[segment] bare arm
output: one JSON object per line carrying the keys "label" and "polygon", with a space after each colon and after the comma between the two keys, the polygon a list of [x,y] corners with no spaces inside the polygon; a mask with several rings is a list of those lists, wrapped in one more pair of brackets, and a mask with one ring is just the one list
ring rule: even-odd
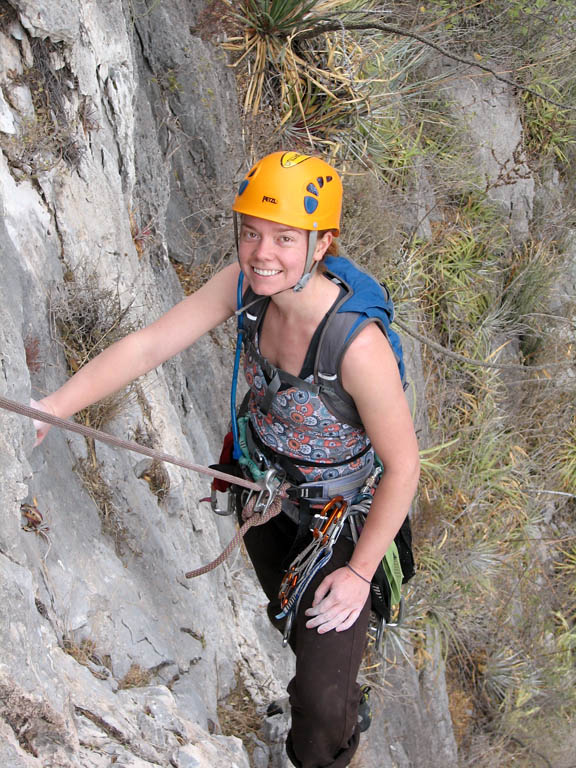
{"label": "bare arm", "polygon": [[341,631],[351,626],[358,616],[367,598],[371,578],[407,515],[419,479],[419,452],[409,407],[403,391],[395,357],[389,344],[378,327],[372,324],[364,329],[351,345],[344,358],[342,368],[342,378],[345,389],[351,394],[376,452],[384,464],[384,472],[374,497],[369,515],[350,562],[353,569],[363,577],[365,582],[346,568],[335,571],[320,584],[308,615],[316,617],[307,623],[307,627],[319,627],[319,633],[334,629]]}
{"label": "bare arm", "polygon": [[372,444],[384,467],[384,471],[373,500],[369,516],[350,563],[362,575],[370,579],[405,519],[417,487],[419,476],[419,451],[408,403],[403,390],[395,358],[390,346],[377,327],[371,324],[360,336],[344,362],[343,375],[344,385],[353,397]]}
{"label": "bare arm", "polygon": [[[61,387],[39,402],[40,407],[65,418],[87,406],[119,390],[138,377],[151,370],[191,345],[201,336],[233,315],[235,310],[236,290],[239,268],[236,263],[220,271],[195,293],[185,298],[152,324],[133,333],[112,345],[84,366]],[[47,429],[38,434],[38,443],[44,436]]]}

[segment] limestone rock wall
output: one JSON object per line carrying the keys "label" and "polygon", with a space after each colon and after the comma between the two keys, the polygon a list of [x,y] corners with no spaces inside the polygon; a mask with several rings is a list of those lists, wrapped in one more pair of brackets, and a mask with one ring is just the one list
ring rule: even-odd
{"label": "limestone rock wall", "polygon": [[[284,675],[276,673],[269,630],[258,627],[262,600],[238,555],[232,565],[194,582],[185,580],[184,571],[211,560],[233,534],[230,520],[218,521],[198,500],[208,492],[207,480],[167,465],[162,494],[152,492],[141,456],[119,452],[54,429],[40,448],[34,449],[31,422],[1,413],[0,583],[2,591],[0,629],[0,759],[12,767],[29,766],[249,766],[248,755],[239,739],[219,735],[217,704],[243,678],[256,697],[280,695]],[[144,26],[153,22],[152,15],[122,2],[20,3],[1,5],[0,189],[1,295],[0,350],[2,395],[24,402],[58,387],[67,377],[64,354],[51,320],[53,303],[74,296],[113,296],[118,307],[128,308],[134,325],[150,321],[182,295],[169,261],[178,232],[169,217],[185,220],[176,182],[175,157],[199,209],[198,221],[209,220],[205,204],[217,188],[232,187],[231,157],[240,158],[234,105],[222,91],[216,108],[231,115],[228,124],[199,95],[178,113],[158,85],[160,74],[148,60]],[[191,353],[146,377],[107,428],[119,434],[143,437],[170,452],[204,465],[214,460],[227,422],[226,405],[231,353],[225,332],[217,345],[207,338]],[[156,23],[177,63],[179,81],[191,88],[192,75],[206,88],[231,81],[229,71],[188,31],[194,9],[189,3],[162,4]],[[40,509],[45,526],[41,532],[23,531],[22,505],[27,503]],[[168,146],[169,120],[176,122],[179,147]],[[164,67],[161,44],[153,46],[158,68]],[[175,44],[177,34],[188,36],[188,50]],[[191,94],[175,89],[175,98],[183,104]],[[197,135],[203,137],[196,147],[183,145]],[[49,120],[58,123],[57,137],[48,130]]]}
{"label": "limestone rock wall", "polygon": [[[282,694],[294,663],[264,620],[264,599],[240,553],[218,571],[190,582],[183,572],[212,559],[232,535],[232,522],[215,516],[199,500],[208,493],[208,481],[171,465],[165,467],[160,488],[150,481],[151,465],[139,457],[53,429],[40,448],[34,449],[32,424],[22,418],[0,411],[0,761],[9,768],[99,766],[199,768],[286,767],[281,741],[288,723],[280,717],[268,719],[261,735],[269,744],[220,735],[218,704],[241,680],[259,706]],[[139,0],[0,0],[0,394],[22,402],[53,390],[66,379],[66,361],[60,335],[54,324],[54,304],[78,295],[107,298],[136,324],[149,322],[182,296],[170,259],[191,264],[219,259],[231,249],[230,226],[225,216],[236,176],[244,164],[233,76],[218,51],[195,33],[199,4],[185,0],[146,3]],[[227,399],[232,353],[228,328],[141,380],[106,428],[117,434],[142,439],[198,464],[215,460],[227,421]],[[396,697],[375,698],[375,722],[358,758],[363,768],[457,765],[440,652],[431,640],[430,655],[437,661],[421,676],[405,663],[390,674]],[[25,504],[38,507],[45,520],[42,531],[23,530]]]}

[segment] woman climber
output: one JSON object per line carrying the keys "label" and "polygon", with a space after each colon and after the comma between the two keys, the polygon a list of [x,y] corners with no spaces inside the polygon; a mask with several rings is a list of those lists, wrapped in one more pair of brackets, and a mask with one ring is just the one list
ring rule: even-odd
{"label": "woman climber", "polygon": [[[318,387],[318,350],[326,341],[332,318],[346,296],[347,286],[324,265],[334,258],[340,225],[342,187],[338,172],[320,158],[289,152],[276,152],[260,160],[243,179],[233,206],[237,223],[238,262],[225,267],[200,288],[152,324],[125,337],[94,358],[57,390],[36,406],[63,419],[122,388],[194,343],[198,338],[236,314],[239,278],[243,276],[242,307],[246,318],[255,325],[245,348],[244,369],[249,389],[246,410],[250,450],[261,465],[281,468],[296,491],[278,516],[246,533],[245,543],[268,602],[272,622],[282,629],[278,596],[282,579],[292,560],[310,541],[309,522],[316,508],[324,505],[324,497],[341,493],[351,500],[372,473],[376,453],[384,468],[358,541],[344,530],[335,543],[331,559],[316,575],[301,599],[289,637],[296,658],[296,672],[288,687],[292,722],[285,749],[293,765],[303,768],[343,768],[348,765],[359,743],[358,708],[362,693],[356,680],[365,646],[370,612],[370,581],[407,515],[418,482],[419,461],[416,437],[394,350],[380,324],[366,321],[336,353],[334,381]],[[36,421],[38,445],[50,426]]]}

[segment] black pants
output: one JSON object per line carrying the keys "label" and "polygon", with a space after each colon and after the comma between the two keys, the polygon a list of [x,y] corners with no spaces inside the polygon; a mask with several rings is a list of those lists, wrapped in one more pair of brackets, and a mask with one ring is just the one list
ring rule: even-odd
{"label": "black pants", "polygon": [[[286,745],[287,753],[293,765],[299,768],[343,768],[348,765],[358,746],[359,734],[357,719],[360,689],[356,680],[366,642],[366,636],[370,613],[369,598],[353,627],[341,632],[318,633],[316,629],[306,629],[304,611],[311,606],[315,591],[324,577],[345,564],[350,558],[354,547],[353,542],[341,536],[335,545],[331,560],[321,569],[304,593],[292,627],[290,645],[296,656],[296,672],[288,687],[291,707],[292,721]],[[269,600],[268,615],[275,627],[283,631],[283,622],[273,618],[280,610],[278,595],[281,580],[291,560],[310,541],[309,534],[297,538],[298,526],[282,513],[264,525],[249,529],[244,540],[261,585]]]}

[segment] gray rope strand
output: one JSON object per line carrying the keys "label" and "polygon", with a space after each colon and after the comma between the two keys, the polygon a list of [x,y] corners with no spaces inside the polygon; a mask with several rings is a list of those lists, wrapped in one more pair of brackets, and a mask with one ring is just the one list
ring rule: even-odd
{"label": "gray rope strand", "polygon": [[480,367],[528,373],[536,371],[544,371],[550,368],[568,367],[572,364],[569,361],[565,362],[555,362],[548,364],[533,366],[526,366],[519,364],[505,364],[494,362],[495,363],[469,358],[450,350],[438,343],[418,332],[395,317],[394,322],[400,329],[417,340],[445,356],[453,359],[459,362]]}
{"label": "gray rope strand", "polygon": [[[118,437],[53,415],[4,397],[0,395],[0,407],[8,411],[80,434],[84,436],[170,463],[253,490],[260,492],[263,488],[252,481],[188,462],[182,459]],[[186,578],[192,578],[211,571],[223,562],[240,542],[249,528],[264,524],[281,512],[282,499],[290,485],[285,482],[280,487],[275,497],[266,511],[262,514],[254,513],[254,506],[258,497],[257,493],[252,495],[242,513],[242,517],[245,521],[234,537],[225,549],[215,560],[208,564],[185,574]]]}
{"label": "gray rope strand", "polygon": [[257,491],[263,490],[257,483],[200,465],[193,464],[180,458],[148,447],[135,442],[123,439],[111,434],[64,419],[4,397],[0,395],[0,408],[85,436],[121,448],[145,455],[155,459],[176,465],[189,470]]}

